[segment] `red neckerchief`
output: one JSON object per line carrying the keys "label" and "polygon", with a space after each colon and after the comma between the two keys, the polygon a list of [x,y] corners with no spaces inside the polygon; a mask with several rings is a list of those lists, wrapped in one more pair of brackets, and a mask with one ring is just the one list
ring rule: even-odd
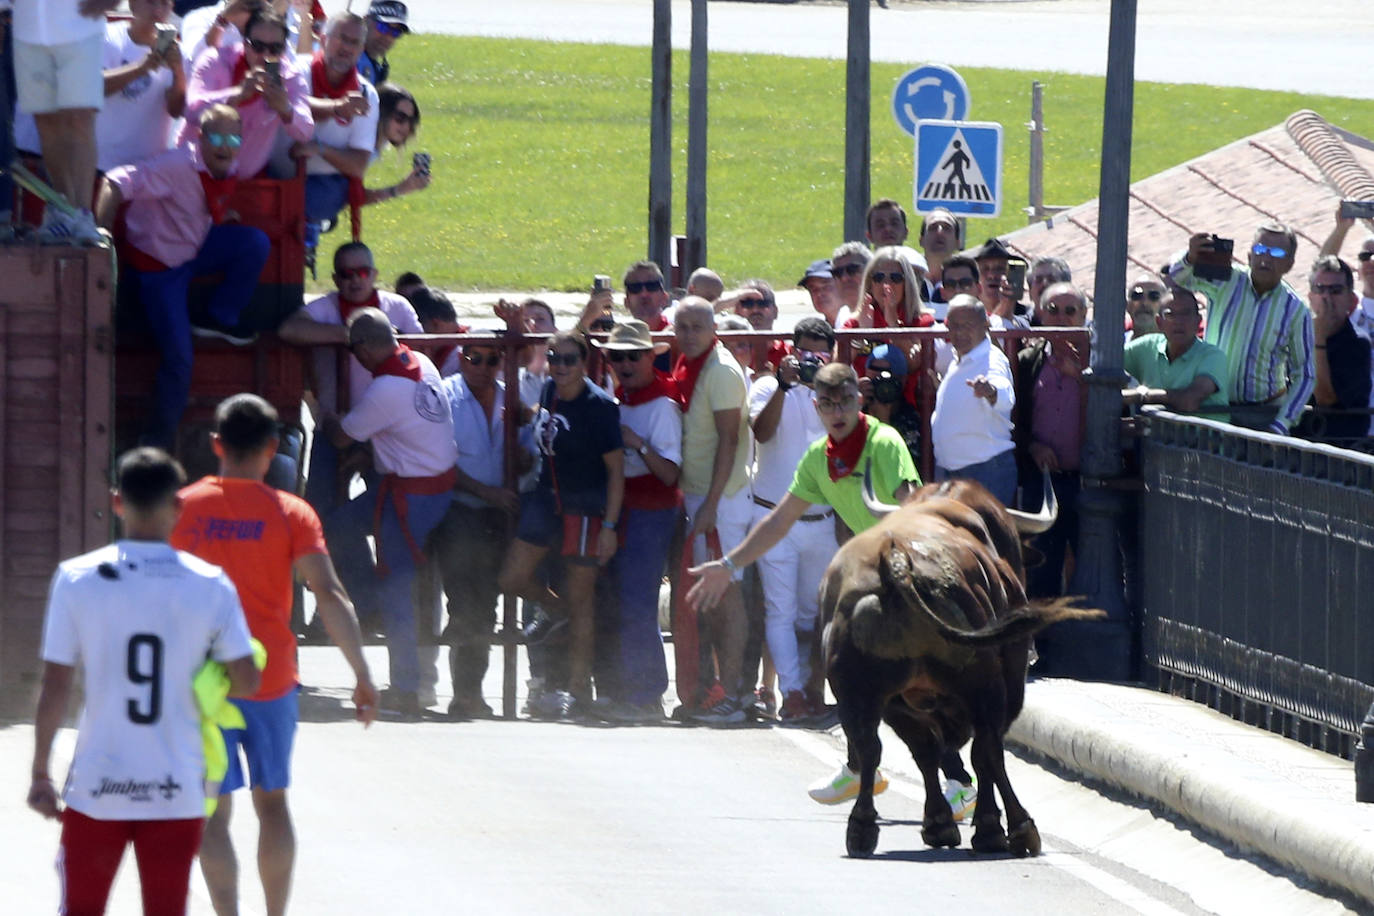
{"label": "red neckerchief", "polygon": [[[792,352],[791,346],[786,341],[775,341],[768,350],[765,359],[766,366],[770,364],[775,368],[779,366],[784,358]],[[757,369],[761,369],[765,367],[754,367]]]}
{"label": "red neckerchief", "polygon": [[671,380],[675,383],[684,412],[689,409],[698,379],[706,361],[714,351],[715,344],[713,339],[713,344],[704,354],[694,359],[689,359],[683,354],[679,356],[671,376]]}
{"label": "red neckerchief", "polygon": [[421,366],[413,351],[406,345],[398,342],[396,351],[376,368],[371,371],[374,378],[388,375],[406,378],[414,382],[419,382],[421,378]]}
{"label": "red neckerchief", "polygon": [[[453,352],[458,349],[461,345],[456,343],[439,347],[434,350],[433,360],[437,368],[441,371],[444,366]],[[471,327],[459,324],[455,333],[469,333]]]}
{"label": "red neckerchief", "polygon": [[375,288],[369,299],[357,304],[347,302],[339,295],[338,300],[339,310],[342,323],[346,326],[353,312],[359,309],[369,307],[380,309],[380,301],[379,294]]}
{"label": "red neckerchief", "polygon": [[617,399],[625,406],[639,406],[661,397],[667,397],[675,402],[680,403],[678,390],[672,377],[658,370],[654,370],[654,376],[649,385],[634,391],[627,391],[621,386],[617,386],[615,393]]}
{"label": "red neckerchief", "polygon": [[843,441],[836,442],[831,435],[827,437],[825,451],[830,479],[834,482],[852,474],[857,469],[857,465],[866,443],[869,421],[867,415],[860,413],[858,422],[855,428]]}
{"label": "red neckerchief", "polygon": [[[248,66],[244,52],[241,48],[233,68],[232,81],[232,86],[238,86],[243,82],[247,75],[248,71]],[[257,99],[258,95],[255,93],[253,97],[243,102],[238,103],[239,107],[249,104]]]}
{"label": "red neckerchief", "polygon": [[199,178],[205,195],[205,200],[214,225],[220,225],[224,220],[228,198],[233,194],[236,188],[238,179],[233,175],[222,178],[216,178],[205,171],[198,171]]}
{"label": "red neckerchief", "polygon": [[339,99],[345,97],[349,92],[360,90],[359,77],[356,69],[351,67],[340,84],[331,83],[323,53],[318,50],[311,61],[312,96],[319,98]]}

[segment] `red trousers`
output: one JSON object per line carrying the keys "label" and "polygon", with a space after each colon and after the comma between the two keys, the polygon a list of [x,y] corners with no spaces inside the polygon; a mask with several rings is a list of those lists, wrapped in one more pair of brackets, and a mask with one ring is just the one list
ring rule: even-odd
{"label": "red trousers", "polygon": [[67,807],[64,814],[57,864],[62,891],[62,903],[59,912],[68,916],[97,916],[104,913],[109,893],[126,845],[133,843],[142,892],[143,910],[146,916],[185,916],[191,867],[200,845],[204,818],[169,820],[96,820]]}

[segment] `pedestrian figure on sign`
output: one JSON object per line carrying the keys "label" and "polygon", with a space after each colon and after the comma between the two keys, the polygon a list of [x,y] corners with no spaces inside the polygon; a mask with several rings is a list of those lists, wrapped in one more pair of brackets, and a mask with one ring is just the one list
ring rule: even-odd
{"label": "pedestrian figure on sign", "polygon": [[953,199],[955,192],[955,183],[958,182],[958,198],[963,199],[971,198],[972,192],[970,185],[964,174],[964,169],[971,161],[970,157],[962,150],[962,143],[956,139],[952,144],[954,151],[947,161],[942,164],[941,169],[949,169],[949,174],[945,184],[945,193],[948,199]]}

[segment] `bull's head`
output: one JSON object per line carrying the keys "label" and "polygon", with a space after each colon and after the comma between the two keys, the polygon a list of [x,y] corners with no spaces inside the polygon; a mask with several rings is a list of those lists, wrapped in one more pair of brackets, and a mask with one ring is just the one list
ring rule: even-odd
{"label": "bull's head", "polygon": [[[1048,530],[1057,520],[1057,503],[1049,472],[1042,469],[1044,493],[1041,511],[1033,514],[1006,507],[1019,533],[1027,535],[1039,534]],[[865,505],[872,515],[877,518],[884,518],[899,507],[880,502],[874,495],[870,460],[865,463],[863,481],[863,497]]]}

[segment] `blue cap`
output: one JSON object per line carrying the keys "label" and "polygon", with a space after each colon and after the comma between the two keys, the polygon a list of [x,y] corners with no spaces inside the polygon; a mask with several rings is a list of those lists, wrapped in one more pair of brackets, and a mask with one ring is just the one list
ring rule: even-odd
{"label": "blue cap", "polygon": [[875,346],[869,355],[869,362],[880,360],[887,362],[890,371],[895,376],[906,377],[908,370],[906,356],[900,348],[892,344],[885,343]]}

